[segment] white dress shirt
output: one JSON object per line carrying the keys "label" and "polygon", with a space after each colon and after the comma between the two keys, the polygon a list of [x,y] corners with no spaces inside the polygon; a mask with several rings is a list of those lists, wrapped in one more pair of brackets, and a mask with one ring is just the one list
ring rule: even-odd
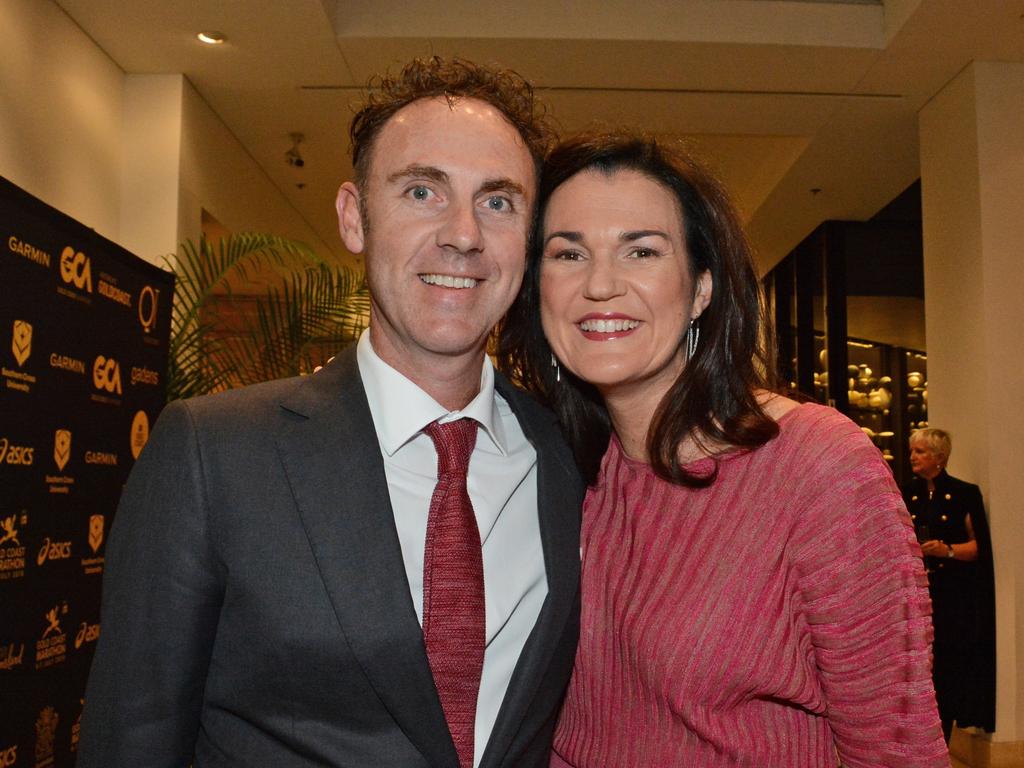
{"label": "white dress shirt", "polygon": [[518,658],[535,624],[548,591],[537,511],[536,454],[506,401],[494,389],[494,372],[490,359],[484,358],[479,394],[461,411],[448,411],[406,377],[380,359],[372,348],[369,331],[364,331],[357,345],[357,363],[380,445],[405,568],[416,613],[422,625],[423,564],[428,511],[437,478],[437,455],[431,439],[421,431],[428,423],[468,417],[480,424],[468,471],[468,490],[481,536],[486,610],[486,646],[475,721],[474,764],[479,765]]}

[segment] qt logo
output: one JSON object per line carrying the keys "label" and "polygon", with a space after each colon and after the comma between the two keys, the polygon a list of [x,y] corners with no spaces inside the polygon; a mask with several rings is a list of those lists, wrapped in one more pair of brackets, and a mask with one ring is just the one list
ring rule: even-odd
{"label": "qt logo", "polygon": [[59,429],[55,431],[54,451],[53,456],[59,471],[63,471],[69,460],[72,436],[71,430]]}
{"label": "qt logo", "polygon": [[21,367],[31,354],[32,330],[32,326],[27,322],[20,320],[14,320],[13,326],[12,349],[16,362]]}
{"label": "qt logo", "polygon": [[148,285],[147,285],[139,292],[138,307],[138,318],[142,326],[145,333],[150,333],[156,322],[157,318],[158,300],[160,291]]}
{"label": "qt logo", "polygon": [[64,282],[74,285],[77,289],[92,293],[92,286],[90,260],[81,252],[76,252],[72,247],[68,246],[63,249],[60,260],[60,273]]}
{"label": "qt logo", "polygon": [[95,359],[93,369],[93,383],[96,388],[102,390],[120,395],[122,391],[120,371],[119,366],[116,360],[112,358],[107,358],[101,355]]}

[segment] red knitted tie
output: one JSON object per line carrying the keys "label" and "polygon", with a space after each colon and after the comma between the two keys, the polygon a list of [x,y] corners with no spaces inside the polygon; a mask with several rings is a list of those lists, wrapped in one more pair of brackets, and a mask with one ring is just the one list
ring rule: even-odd
{"label": "red knitted tie", "polygon": [[485,648],[485,608],[481,541],[466,482],[469,460],[477,437],[477,423],[468,418],[442,424],[435,421],[423,429],[434,443],[438,456],[438,479],[430,504],[425,546],[422,626],[429,663],[462,768],[473,768],[475,715]]}

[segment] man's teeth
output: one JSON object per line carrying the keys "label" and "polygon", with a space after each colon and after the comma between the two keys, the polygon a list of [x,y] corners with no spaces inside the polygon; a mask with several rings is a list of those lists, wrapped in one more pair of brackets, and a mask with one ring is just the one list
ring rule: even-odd
{"label": "man's teeth", "polygon": [[439,274],[424,274],[419,276],[423,282],[427,284],[459,289],[475,287],[478,281],[473,278]]}
{"label": "man's teeth", "polygon": [[605,333],[610,332],[619,332],[627,330],[632,330],[640,325],[640,321],[635,320],[613,319],[591,319],[580,322],[579,326],[582,331],[597,332]]}

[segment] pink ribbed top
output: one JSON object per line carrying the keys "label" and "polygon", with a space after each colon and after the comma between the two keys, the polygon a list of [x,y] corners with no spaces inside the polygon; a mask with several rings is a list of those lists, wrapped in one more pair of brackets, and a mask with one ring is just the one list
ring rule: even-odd
{"label": "pink ribbed top", "polygon": [[599,481],[586,498],[583,523],[582,633],[573,676],[555,738],[555,751],[576,768],[699,767],[812,768],[837,766],[837,749],[844,768],[948,766],[929,670],[930,606],[919,550],[897,488],[879,453],[854,424],[834,410],[808,403],[782,416],[780,436],[755,451],[731,453],[719,460],[719,478],[707,489],[682,488],[657,478],[647,465],[627,459],[614,439],[604,460]]}

